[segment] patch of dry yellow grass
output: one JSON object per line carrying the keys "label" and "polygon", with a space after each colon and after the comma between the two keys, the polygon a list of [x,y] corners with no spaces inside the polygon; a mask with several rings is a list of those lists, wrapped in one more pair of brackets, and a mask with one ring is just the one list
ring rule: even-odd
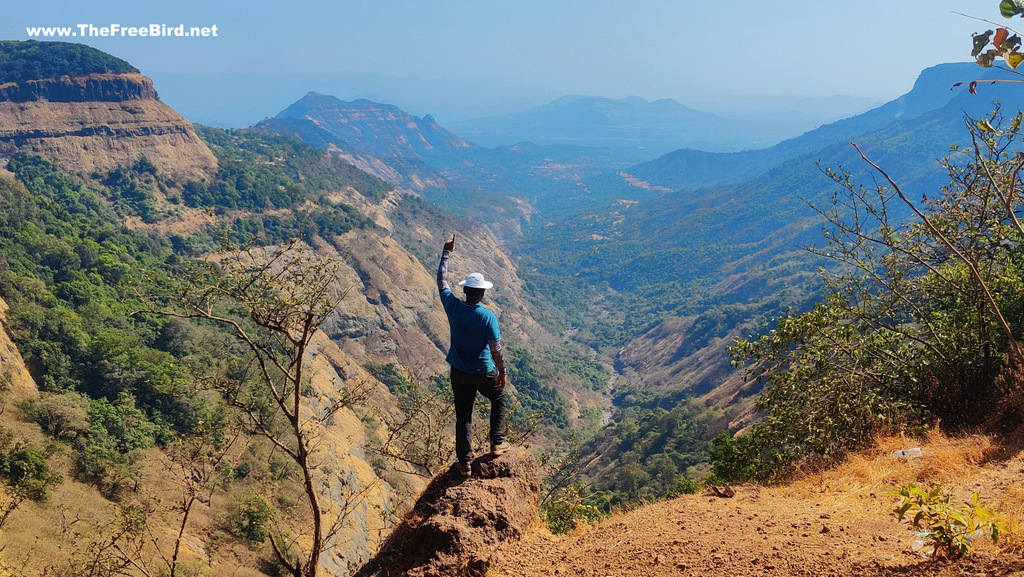
{"label": "patch of dry yellow grass", "polygon": [[[890,436],[878,438],[873,447],[849,456],[843,463],[828,470],[806,476],[787,487],[796,494],[820,499],[825,495],[835,505],[863,511],[865,515],[872,515],[891,504],[894,509],[899,499],[888,494],[911,482],[924,488],[938,482],[956,500],[967,501],[975,491],[989,509],[1002,515],[1011,529],[1010,544],[1019,543],[1024,529],[1024,486],[1019,482],[1024,473],[1024,452],[1018,447],[1010,447],[991,436],[972,434],[954,436],[935,430],[924,437]],[[896,450],[921,448],[924,456],[917,458],[895,458],[890,455]]]}

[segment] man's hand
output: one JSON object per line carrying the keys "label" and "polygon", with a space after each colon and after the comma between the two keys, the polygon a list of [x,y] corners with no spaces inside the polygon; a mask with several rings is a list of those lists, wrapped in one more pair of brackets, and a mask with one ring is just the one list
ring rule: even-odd
{"label": "man's hand", "polygon": [[454,232],[451,239],[451,240],[446,242],[443,247],[443,250],[450,251],[454,251],[455,247],[455,242],[456,236]]}
{"label": "man's hand", "polygon": [[506,384],[506,373],[500,372],[497,376],[496,390],[501,391],[503,390]]}

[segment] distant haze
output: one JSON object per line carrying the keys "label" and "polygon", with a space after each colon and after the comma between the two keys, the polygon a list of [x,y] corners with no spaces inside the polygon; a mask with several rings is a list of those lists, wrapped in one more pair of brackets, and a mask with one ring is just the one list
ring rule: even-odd
{"label": "distant haze", "polygon": [[417,115],[433,114],[439,122],[505,114],[539,106],[569,93],[619,99],[635,95],[651,101],[668,98],[695,109],[726,116],[725,106],[757,113],[783,113],[801,98],[817,99],[841,95],[873,102],[886,101],[908,91],[920,70],[937,63],[968,60],[971,34],[991,26],[953,14],[954,9],[998,21],[996,2],[971,3],[949,0],[870,0],[842,3],[801,0],[737,4],[686,0],[520,0],[515,2],[318,0],[296,3],[230,0],[222,2],[162,2],[42,0],[5,3],[0,39],[29,39],[27,27],[125,26],[169,25],[218,26],[218,37],[186,38],[72,37],[64,40],[84,42],[128,61],[153,78],[163,100],[192,120],[223,126],[247,125],[272,115],[311,90],[345,99],[375,95]]}

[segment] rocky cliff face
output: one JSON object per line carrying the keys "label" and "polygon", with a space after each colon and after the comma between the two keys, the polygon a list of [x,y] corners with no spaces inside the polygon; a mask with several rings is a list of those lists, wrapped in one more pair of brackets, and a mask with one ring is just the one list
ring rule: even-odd
{"label": "rocky cliff face", "polygon": [[356,358],[398,363],[407,367],[417,376],[425,377],[448,369],[444,359],[449,343],[448,324],[437,294],[435,273],[442,246],[454,231],[459,237],[449,264],[449,281],[453,285],[471,272],[481,272],[496,285],[486,296],[484,304],[498,315],[503,335],[536,343],[554,344],[555,338],[536,321],[526,299],[527,291],[519,277],[516,265],[501,246],[480,228],[465,221],[435,221],[432,217],[414,218],[408,214],[408,197],[394,190],[383,202],[367,199],[353,189],[332,194],[332,200],[349,203],[374,220],[379,228],[354,230],[316,245],[319,257],[342,260],[340,284],[350,292],[322,328],[347,353]]}
{"label": "rocky cliff face", "polygon": [[0,158],[7,158],[19,150],[27,149],[57,161],[63,170],[87,177],[133,163],[141,157],[149,159],[161,172],[189,179],[205,179],[216,166],[216,158],[197,136],[191,124],[159,99],[150,79],[140,74],[91,74],[82,76],[35,80],[0,85]]}
{"label": "rocky cliff face", "polygon": [[[319,439],[312,454],[327,519],[339,521],[339,530],[329,541],[327,551],[322,555],[320,564],[326,575],[342,577],[349,575],[359,566],[369,560],[379,547],[383,532],[394,523],[398,505],[394,489],[378,477],[369,464],[370,458],[366,451],[367,429],[350,406],[340,410],[317,432]],[[308,398],[308,417],[324,411],[325,399],[335,398],[344,387],[367,387],[370,398],[383,399],[389,397],[385,387],[376,381],[353,359],[322,333],[314,340],[308,361],[312,376],[310,384],[315,393]]]}
{"label": "rocky cliff face", "polygon": [[50,102],[121,102],[129,100],[138,100],[159,99],[150,79],[140,74],[91,74],[84,76],[63,76],[59,78],[32,80],[19,83],[13,82],[0,85],[0,100],[21,103],[44,100]]}

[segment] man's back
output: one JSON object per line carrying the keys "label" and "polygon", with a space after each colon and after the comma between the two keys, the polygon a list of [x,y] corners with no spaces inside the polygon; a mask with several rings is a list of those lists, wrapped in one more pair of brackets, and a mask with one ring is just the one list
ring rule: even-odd
{"label": "man's back", "polygon": [[468,303],[461,300],[453,294],[451,290],[446,289],[441,292],[442,303],[448,318],[450,327],[450,348],[446,359],[451,366],[470,374],[483,374],[494,370],[494,366],[488,346],[489,342],[500,340],[500,332],[495,314],[479,303]]}

